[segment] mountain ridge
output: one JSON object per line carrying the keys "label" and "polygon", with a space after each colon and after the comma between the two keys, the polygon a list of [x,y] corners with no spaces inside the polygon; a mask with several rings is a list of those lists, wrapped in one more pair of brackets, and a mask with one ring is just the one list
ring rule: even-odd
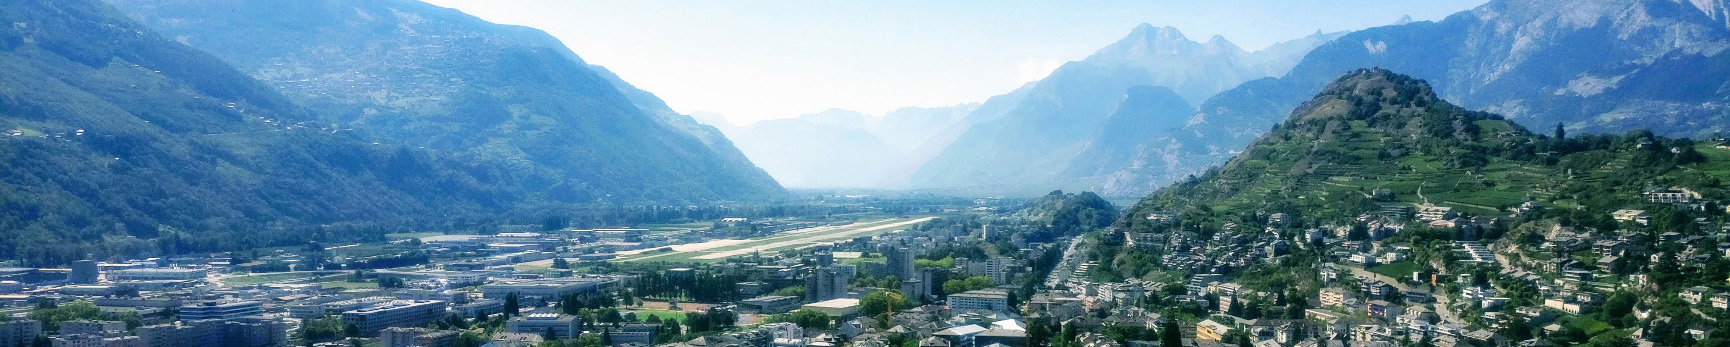
{"label": "mountain ridge", "polygon": [[310,107],[327,122],[340,124],[384,141],[424,147],[468,157],[509,159],[507,169],[542,180],[555,200],[574,203],[609,202],[690,202],[773,199],[786,194],[779,184],[752,163],[716,130],[670,110],[658,97],[629,85],[606,69],[588,64],[550,35],[531,28],[492,24],[455,10],[407,0],[354,2],[333,0],[232,2],[208,0],[140,1],[116,0],[109,2],[153,28],[225,59]]}
{"label": "mountain ridge", "polygon": [[[1169,89],[1184,99],[1184,103],[1161,103],[1170,110],[1145,110],[1169,118],[1188,118],[1200,101],[1242,83],[1283,73],[1305,51],[1341,33],[1321,33],[1271,46],[1256,52],[1245,52],[1220,36],[1203,43],[1191,41],[1175,28],[1143,24],[1134,29],[1129,35],[1081,60],[1066,63],[1046,78],[1005,95],[1025,94],[983,104],[980,109],[1005,110],[998,114],[978,121],[912,175],[911,186],[917,189],[979,188],[1004,194],[1003,189],[990,187],[1024,187],[1013,194],[1035,194],[1052,189],[1095,190],[1110,184],[1119,190],[1104,193],[1114,195],[1139,195],[1155,182],[1127,182],[1163,178],[1164,174],[1126,174],[1097,167],[1101,161],[1122,164],[1123,160],[1080,157],[1100,153],[1102,148],[1155,148],[1138,139],[1113,139],[1121,143],[1103,143],[1092,139],[1121,106],[1130,88],[1151,86]],[[1157,130],[1155,137],[1169,137],[1183,129],[1167,125]],[[1141,173],[1165,170],[1151,168]]]}

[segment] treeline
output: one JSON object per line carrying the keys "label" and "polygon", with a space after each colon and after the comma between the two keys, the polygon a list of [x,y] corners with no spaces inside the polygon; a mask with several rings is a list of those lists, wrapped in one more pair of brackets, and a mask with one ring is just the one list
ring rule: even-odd
{"label": "treeline", "polygon": [[640,297],[713,303],[727,302],[741,299],[737,283],[744,280],[738,276],[717,274],[710,271],[696,271],[684,273],[670,273],[664,272],[641,272],[635,283],[636,295]]}

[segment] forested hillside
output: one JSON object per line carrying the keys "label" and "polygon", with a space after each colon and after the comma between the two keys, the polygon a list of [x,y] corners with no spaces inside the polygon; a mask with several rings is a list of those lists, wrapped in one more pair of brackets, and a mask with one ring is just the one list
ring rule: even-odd
{"label": "forested hillside", "polygon": [[376,145],[316,121],[316,117],[265,86],[228,67],[216,58],[158,36],[97,1],[16,1],[0,5],[0,18],[11,24],[0,31],[0,108],[0,204],[0,238],[6,239],[0,258],[19,258],[30,264],[57,264],[94,254],[101,255],[209,251],[303,242],[354,230],[404,222],[411,216],[458,217],[474,213],[496,213],[527,196],[521,189],[501,182],[514,179],[481,161],[456,160],[440,154],[402,146]]}
{"label": "forested hillside", "polygon": [[112,4],[145,25],[190,46],[212,53],[316,112],[320,122],[355,131],[378,142],[425,148],[474,161],[497,161],[501,171],[518,178],[553,202],[564,204],[617,203],[683,203],[775,199],[786,194],[779,184],[750,162],[718,131],[673,111],[651,93],[636,88],[609,71],[588,64],[556,38],[532,28],[494,24],[458,11],[417,1],[283,0],[243,1],[211,0],[112,0]]}

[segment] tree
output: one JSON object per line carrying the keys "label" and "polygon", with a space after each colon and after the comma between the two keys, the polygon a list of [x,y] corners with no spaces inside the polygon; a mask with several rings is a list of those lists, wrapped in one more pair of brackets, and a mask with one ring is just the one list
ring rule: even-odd
{"label": "tree", "polygon": [[860,310],[862,315],[873,316],[889,312],[912,307],[912,303],[900,293],[896,291],[882,290],[867,295],[860,300]]}
{"label": "tree", "polygon": [[1557,140],[1561,140],[1565,139],[1566,132],[1562,123],[1558,122],[1554,129],[1553,137]]}
{"label": "tree", "polygon": [[1174,319],[1166,319],[1157,332],[1160,336],[1161,346],[1182,346],[1182,335]]}
{"label": "tree", "polygon": [[807,329],[826,330],[830,328],[831,324],[831,320],[828,315],[822,312],[808,309],[801,309],[785,315],[778,315],[774,320],[793,323],[803,328]]}
{"label": "tree", "polygon": [[1027,341],[1029,346],[1039,346],[1048,345],[1052,333],[1046,323],[1040,319],[1031,319],[1027,321]]}
{"label": "tree", "polygon": [[508,294],[505,299],[504,308],[504,313],[506,317],[518,315],[520,310],[519,301],[517,294],[513,292]]}
{"label": "tree", "polygon": [[559,269],[570,269],[571,267],[568,261],[563,258],[555,258],[552,263],[552,268]]}
{"label": "tree", "polygon": [[681,331],[682,327],[678,321],[674,319],[667,319],[662,321],[662,324],[658,332],[658,339],[663,339],[663,342],[668,341],[681,335]]}

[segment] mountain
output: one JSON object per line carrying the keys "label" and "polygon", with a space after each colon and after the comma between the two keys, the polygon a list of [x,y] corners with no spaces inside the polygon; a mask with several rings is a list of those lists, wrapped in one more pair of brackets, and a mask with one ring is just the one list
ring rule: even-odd
{"label": "mountain", "polygon": [[1338,73],[1366,67],[1384,67],[1430,81],[1441,96],[1464,107],[1494,111],[1527,126],[1548,128],[1560,123],[1577,132],[1615,132],[1645,127],[1661,134],[1696,136],[1720,132],[1730,125],[1730,56],[1730,21],[1726,21],[1727,0],[1676,1],[1598,0],[1572,2],[1566,7],[1547,2],[1496,0],[1437,22],[1418,22],[1360,30],[1317,48],[1277,83],[1240,87],[1256,93],[1285,95],[1259,102],[1292,104],[1320,88]]}
{"label": "mountain", "polygon": [[[987,101],[980,110],[1003,110],[976,122],[913,175],[911,182],[915,188],[955,188],[984,187],[988,190],[1032,192],[1062,187],[1098,188],[1114,171],[1104,166],[1122,164],[1129,155],[1105,147],[1122,146],[1132,148],[1138,144],[1109,133],[1122,130],[1105,128],[1110,125],[1140,122],[1138,136],[1162,137],[1194,112],[1192,105],[1247,81],[1283,74],[1312,48],[1340,35],[1321,33],[1249,53],[1217,35],[1206,42],[1190,41],[1175,28],[1141,25],[1127,37],[1100,50],[1083,60],[1065,64],[1048,77],[995,102]],[[1149,102],[1131,92],[1137,87],[1155,87],[1177,96],[1164,102]],[[1142,89],[1142,95],[1154,89]]]}
{"label": "mountain", "polygon": [[880,116],[873,116],[847,110],[833,109],[792,118],[766,120],[743,126],[734,126],[717,116],[708,116],[706,121],[724,130],[751,159],[786,186],[806,188],[901,188],[906,177],[923,162],[908,154],[925,146],[945,129],[958,122],[978,105],[963,104],[946,107],[918,108],[911,107],[898,109]]}
{"label": "mountain", "polygon": [[1432,204],[1475,215],[1504,215],[1522,202],[1535,201],[1559,211],[1584,211],[1572,218],[1583,221],[1604,218],[1611,211],[1647,203],[1644,193],[1655,187],[1679,186],[1714,195],[1722,189],[1716,182],[1730,176],[1722,167],[1730,161],[1730,151],[1684,139],[1668,139],[1640,130],[1622,135],[1542,136],[1493,113],[1466,110],[1442,99],[1427,82],[1378,68],[1349,72],[1294,109],[1277,127],[1253,141],[1243,152],[1216,170],[1156,191],[1135,206],[1117,225],[1132,231],[1152,231],[1161,227],[1146,218],[1157,210],[1197,215],[1282,213],[1320,223],[1357,220],[1360,215],[1382,213],[1390,208]]}
{"label": "mountain", "polygon": [[0,215],[0,257],[38,266],[62,264],[91,255],[100,257],[223,251],[257,247],[303,245],[310,240],[381,239],[394,228],[435,225],[449,220],[503,214],[519,203],[545,200],[526,183],[538,178],[498,169],[505,163],[392,144],[381,144],[329,124],[271,88],[210,55],[161,36],[102,3],[91,0],[19,0],[1,4],[0,45],[0,127]]}
{"label": "mountain", "polygon": [[551,36],[535,29],[493,24],[454,10],[413,1],[283,0],[237,1],[202,0],[113,0],[115,7],[174,40],[208,51],[313,110],[321,123],[351,129],[377,141],[431,149],[458,157],[506,162],[502,169],[515,175],[547,178],[539,184],[551,200],[563,203],[621,202],[628,203],[680,203],[777,198],[785,192],[772,178],[745,158],[719,131],[671,110],[661,100],[584,61]]}

